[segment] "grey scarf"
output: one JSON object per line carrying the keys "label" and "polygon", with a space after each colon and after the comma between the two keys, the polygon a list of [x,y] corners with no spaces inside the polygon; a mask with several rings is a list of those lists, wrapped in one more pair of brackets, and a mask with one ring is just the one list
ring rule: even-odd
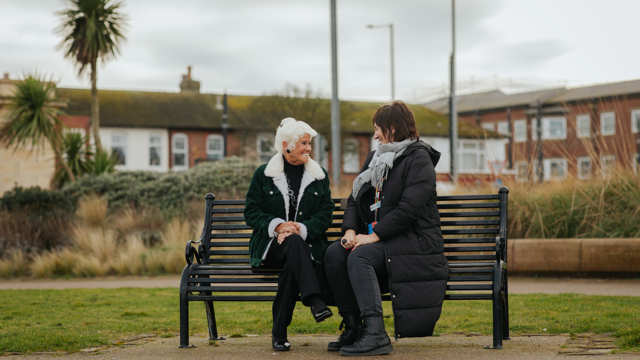
{"label": "grey scarf", "polygon": [[355,199],[359,191],[364,184],[369,183],[376,188],[381,188],[384,180],[389,171],[393,166],[394,160],[402,154],[408,146],[416,141],[415,139],[406,139],[399,142],[393,142],[385,144],[380,144],[373,156],[369,164],[368,168],[357,176],[353,183],[352,196]]}

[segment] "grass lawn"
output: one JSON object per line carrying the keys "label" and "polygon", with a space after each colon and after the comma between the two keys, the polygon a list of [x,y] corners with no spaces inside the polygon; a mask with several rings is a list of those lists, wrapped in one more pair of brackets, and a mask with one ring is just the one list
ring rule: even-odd
{"label": "grass lawn", "polygon": [[[132,335],[153,333],[162,336],[177,336],[179,329],[178,289],[72,289],[68,290],[0,290],[0,354],[10,352],[54,351],[59,350],[72,351],[100,345],[111,344],[118,340]],[[618,338],[617,345],[624,349],[640,350],[640,299],[633,297],[566,295],[510,295],[511,334],[611,333]],[[247,334],[269,334],[271,322],[271,302],[235,303],[215,302],[219,333],[226,336],[241,336]],[[491,334],[491,303],[486,301],[446,301],[442,316],[436,327],[436,334],[465,333]],[[308,310],[299,303],[289,333],[317,333],[338,334],[339,315],[319,324],[313,321]],[[191,303],[190,308],[190,334],[207,334],[203,303]],[[389,334],[394,333],[390,302],[384,302],[384,308]]]}

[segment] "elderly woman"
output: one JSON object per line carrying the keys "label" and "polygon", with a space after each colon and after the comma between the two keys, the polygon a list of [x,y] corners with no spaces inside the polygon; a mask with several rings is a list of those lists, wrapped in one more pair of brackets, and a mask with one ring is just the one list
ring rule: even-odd
{"label": "elderly woman", "polygon": [[284,118],[276,132],[275,145],[277,152],[266,164],[259,167],[254,174],[246,198],[245,216],[246,222],[253,230],[249,248],[252,268],[280,268],[277,294],[272,307],[273,318],[272,345],[275,351],[287,351],[291,348],[287,338],[287,327],[291,322],[297,296],[300,292],[303,304],[309,306],[316,323],[333,315],[325,303],[326,282],[321,264],[328,244],[325,232],[330,225],[333,207],[327,174],[321,166],[311,158],[311,139],[318,134],[307,123],[290,118]]}
{"label": "elderly woman", "polygon": [[341,241],[333,243],[326,252],[325,267],[327,277],[346,327],[338,340],[329,344],[328,351],[340,351],[341,355],[350,356],[388,354],[393,350],[384,326],[381,302],[381,288],[391,293],[396,337],[430,336],[440,313],[445,291],[448,272],[446,259],[444,255],[439,215],[436,205],[435,166],[441,154],[419,139],[413,115],[403,102],[395,102],[379,108],[373,117],[374,137],[381,145],[367,157],[363,170],[355,179],[345,212],[342,228],[344,235]]}

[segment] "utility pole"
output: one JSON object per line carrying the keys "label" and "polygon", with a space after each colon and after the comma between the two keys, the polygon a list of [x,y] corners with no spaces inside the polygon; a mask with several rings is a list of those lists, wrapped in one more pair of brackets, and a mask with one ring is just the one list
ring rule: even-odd
{"label": "utility pole", "polygon": [[449,132],[450,154],[450,177],[454,185],[457,184],[457,155],[458,133],[458,123],[455,99],[455,19],[455,0],[452,0],[451,4],[452,18],[452,50],[450,58],[450,87],[449,110]]}
{"label": "utility pole", "polygon": [[331,60],[332,82],[331,115],[331,133],[332,171],[332,179],[334,184],[337,185],[340,183],[341,157],[340,117],[340,109],[338,97],[337,54],[337,31],[336,8],[336,0],[330,0],[331,35]]}

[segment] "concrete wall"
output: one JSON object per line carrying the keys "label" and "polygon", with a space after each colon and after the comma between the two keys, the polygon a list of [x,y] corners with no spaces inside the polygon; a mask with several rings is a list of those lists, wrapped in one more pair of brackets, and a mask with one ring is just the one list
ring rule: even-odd
{"label": "concrete wall", "polygon": [[640,273],[640,238],[607,238],[603,239],[508,239],[508,269],[512,272],[556,273],[560,272],[601,272]]}

